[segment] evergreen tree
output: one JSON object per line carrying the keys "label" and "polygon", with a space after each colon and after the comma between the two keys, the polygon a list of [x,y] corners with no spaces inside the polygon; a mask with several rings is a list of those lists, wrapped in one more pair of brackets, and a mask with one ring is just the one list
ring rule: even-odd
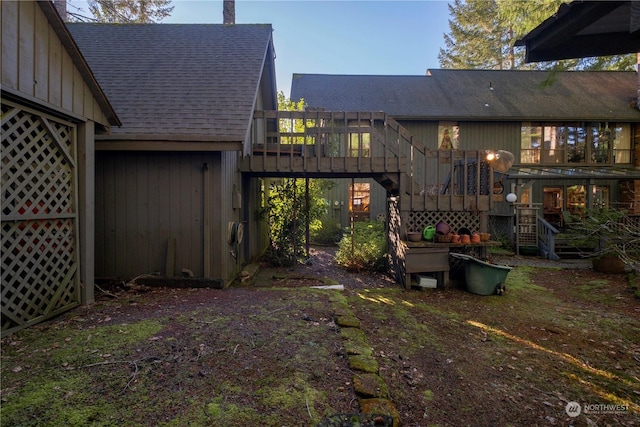
{"label": "evergreen tree", "polygon": [[533,0],[525,1],[503,0],[456,0],[448,6],[451,18],[449,22],[450,33],[444,35],[445,49],[440,49],[439,59],[441,67],[463,69],[537,69],[570,70],[635,70],[636,54],[532,63],[525,63],[525,49],[514,47],[515,41],[525,35],[557,11],[563,0]]}
{"label": "evergreen tree", "polygon": [[170,15],[174,8],[171,4],[171,0],[88,0],[89,10],[93,16],[95,21],[110,23],[158,23]]}
{"label": "evergreen tree", "polygon": [[442,68],[501,69],[506,68],[503,56],[503,40],[508,37],[501,25],[498,18],[498,8],[496,0],[455,0],[453,4],[448,5],[449,11],[453,19],[449,21],[450,33],[444,35],[445,49],[441,49],[438,57]]}

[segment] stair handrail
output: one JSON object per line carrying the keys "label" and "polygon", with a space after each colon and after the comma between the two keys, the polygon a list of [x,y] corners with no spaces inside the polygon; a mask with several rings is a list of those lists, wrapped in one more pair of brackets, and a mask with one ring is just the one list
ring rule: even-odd
{"label": "stair handrail", "polygon": [[555,239],[556,235],[560,234],[560,231],[547,221],[541,216],[537,214],[538,228],[538,238],[539,246],[542,245],[547,258],[553,260],[559,260],[560,258],[555,251]]}

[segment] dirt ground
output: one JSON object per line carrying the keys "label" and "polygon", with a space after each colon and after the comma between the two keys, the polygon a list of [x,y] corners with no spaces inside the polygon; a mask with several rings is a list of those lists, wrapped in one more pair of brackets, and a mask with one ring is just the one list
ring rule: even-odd
{"label": "dirt ground", "polygon": [[[353,387],[355,372],[350,368],[339,328],[334,321],[337,307],[346,305],[357,319],[379,368],[379,373],[398,412],[402,426],[640,426],[640,300],[636,299],[625,275],[603,275],[576,263],[557,268],[517,266],[508,274],[504,296],[477,296],[464,291],[461,281],[446,289],[403,290],[387,276],[370,273],[351,274],[332,265],[333,249],[315,248],[309,264],[292,269],[261,269],[257,278],[227,289],[179,289],[113,285],[91,307],[83,307],[2,339],[1,425],[92,425],[315,426],[333,414],[359,413],[360,405]],[[344,291],[310,289],[309,285],[344,284]],[[500,261],[525,264],[522,259],[507,258]]]}

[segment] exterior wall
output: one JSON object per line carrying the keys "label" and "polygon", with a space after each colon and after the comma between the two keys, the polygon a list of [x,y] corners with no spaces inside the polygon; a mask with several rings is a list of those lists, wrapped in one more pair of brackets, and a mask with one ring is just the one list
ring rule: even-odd
{"label": "exterior wall", "polygon": [[[213,254],[214,264],[211,270],[215,277],[220,277],[229,282],[239,274],[242,266],[248,257],[246,246],[242,245],[230,246],[228,242],[227,229],[229,222],[242,222],[242,203],[243,191],[240,174],[237,167],[238,152],[222,152],[217,156],[220,160],[219,167],[214,167],[214,174],[218,175],[214,178],[213,219],[218,232],[219,238],[214,234],[213,243]],[[243,241],[250,238],[249,233],[245,233]],[[218,274],[218,266],[223,268]],[[237,255],[232,256],[232,252]]]}
{"label": "exterior wall", "polygon": [[[141,274],[158,273],[169,276],[182,276],[184,269],[191,271],[195,277],[222,279],[227,283],[236,277],[248,256],[245,249],[228,244],[228,223],[241,221],[242,196],[239,175],[236,171],[236,152],[186,153],[164,152],[127,152],[99,151],[96,158],[96,276],[132,278]],[[175,261],[171,259],[168,251],[175,238]],[[244,238],[251,238],[248,231]]]}
{"label": "exterior wall", "polygon": [[98,152],[96,158],[96,273],[97,277],[134,277],[138,275],[156,272],[166,274],[167,249],[171,236],[176,238],[175,271],[179,274],[182,268],[189,268],[198,278],[203,276],[203,163],[215,163],[215,154],[191,153],[187,154],[135,152]]}
{"label": "exterior wall", "polygon": [[[339,221],[342,227],[348,227],[350,223],[349,204],[349,190],[352,180],[345,178],[339,179],[332,180],[336,183],[335,187],[325,193],[325,198],[330,204],[327,215],[329,217]],[[369,218],[375,220],[380,213],[386,215],[387,211],[387,192],[380,184],[373,179],[355,179],[355,183],[362,182],[366,182],[370,184],[370,201]]]}
{"label": "exterior wall", "polygon": [[244,249],[245,259],[248,263],[254,261],[263,254],[269,244],[268,221],[260,218],[259,212],[262,207],[262,194],[263,188],[269,188],[268,179],[253,178],[245,177],[243,183],[244,193],[242,198],[243,202],[243,222],[245,226]]}
{"label": "exterior wall", "polygon": [[0,1],[1,37],[2,52],[0,64],[3,90],[18,92],[28,101],[35,101],[48,107],[65,111],[81,118],[87,118],[99,123],[106,124],[107,120],[89,88],[38,5],[37,1]]}
{"label": "exterior wall", "polygon": [[[515,154],[519,152],[520,148],[521,126],[521,122],[458,122],[460,129],[460,139],[461,145],[460,149],[468,150],[499,149],[510,151]],[[403,126],[429,148],[434,150],[439,148],[438,133],[438,122],[431,121],[427,122],[415,121],[399,121]]]}

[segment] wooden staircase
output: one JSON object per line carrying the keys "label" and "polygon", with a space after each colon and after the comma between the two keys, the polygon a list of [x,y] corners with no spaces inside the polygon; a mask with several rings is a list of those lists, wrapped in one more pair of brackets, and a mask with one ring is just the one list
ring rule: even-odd
{"label": "wooden staircase", "polygon": [[251,141],[239,163],[241,173],[251,176],[325,178],[348,178],[371,177],[381,184],[389,194],[401,196],[401,210],[488,211],[492,206],[493,173],[487,173],[490,169],[483,151],[441,150],[430,150],[395,120],[384,112],[272,111],[255,111],[251,134]]}

